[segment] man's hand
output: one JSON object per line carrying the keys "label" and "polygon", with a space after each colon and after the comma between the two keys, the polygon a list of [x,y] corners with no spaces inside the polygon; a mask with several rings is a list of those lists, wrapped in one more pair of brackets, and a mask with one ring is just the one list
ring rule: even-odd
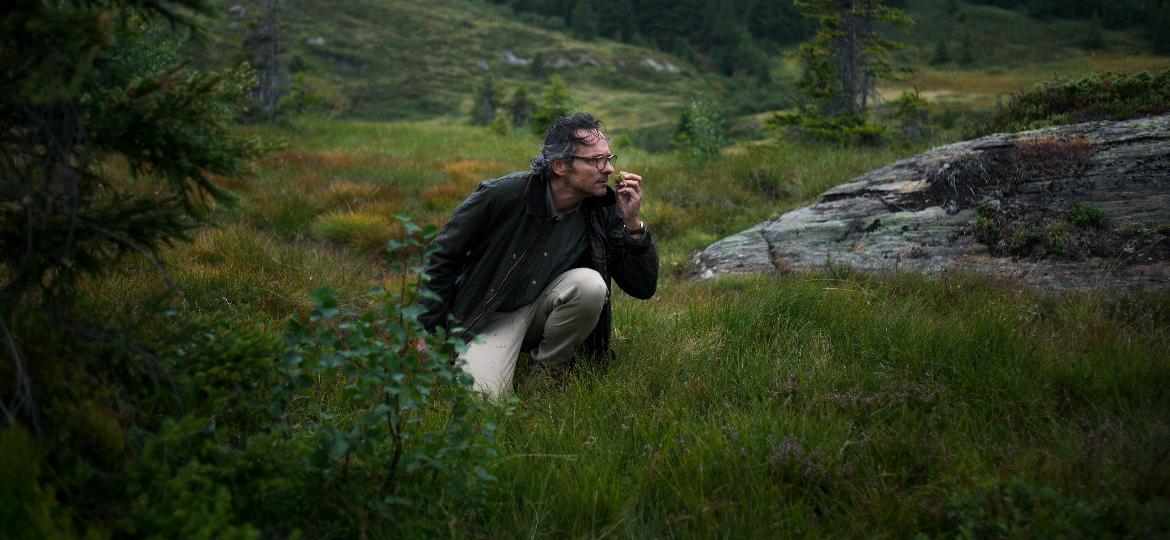
{"label": "man's hand", "polygon": [[617,185],[618,208],[628,232],[639,234],[644,230],[644,225],[639,217],[641,200],[643,195],[643,178],[637,174],[619,171]]}

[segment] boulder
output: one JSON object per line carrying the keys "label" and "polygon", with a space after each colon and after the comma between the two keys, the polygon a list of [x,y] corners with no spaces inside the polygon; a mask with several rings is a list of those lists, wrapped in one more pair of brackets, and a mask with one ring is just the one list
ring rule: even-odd
{"label": "boulder", "polygon": [[830,264],[845,264],[864,272],[911,271],[930,273],[957,270],[1017,279],[1033,285],[1058,289],[1129,288],[1165,289],[1170,283],[1170,115],[1125,121],[1105,121],[1053,127],[1012,134],[998,134],[940,147],[871,172],[825,192],[815,204],[794,210],[713,244],[694,255],[695,279],[732,273],[810,270]]}

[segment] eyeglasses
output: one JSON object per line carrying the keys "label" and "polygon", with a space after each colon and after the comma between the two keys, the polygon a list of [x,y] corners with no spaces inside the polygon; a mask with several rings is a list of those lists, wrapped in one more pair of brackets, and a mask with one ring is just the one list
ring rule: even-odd
{"label": "eyeglasses", "polygon": [[616,155],[612,155],[605,156],[595,156],[591,157],[581,156],[571,156],[572,159],[578,159],[590,163],[599,171],[603,170],[606,166],[607,163],[616,166]]}

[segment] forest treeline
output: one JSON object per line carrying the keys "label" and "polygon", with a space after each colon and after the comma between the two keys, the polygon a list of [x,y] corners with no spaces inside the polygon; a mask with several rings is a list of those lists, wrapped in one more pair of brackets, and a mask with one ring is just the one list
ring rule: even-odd
{"label": "forest treeline", "polygon": [[768,0],[608,0],[587,1],[567,0],[490,0],[496,4],[507,5],[522,17],[547,27],[566,28],[580,38],[603,37],[657,48],[709,68],[717,69],[726,75],[741,73],[767,77],[767,52],[777,45],[795,44],[811,33],[811,27],[793,3]]}
{"label": "forest treeline", "polygon": [[[791,1],[754,0],[489,0],[493,3],[509,6],[519,15],[544,26],[568,29],[580,37],[598,36],[655,47],[730,75],[737,72],[763,75],[767,52],[781,46],[798,43],[811,35],[815,27]],[[981,4],[1024,11],[1032,16],[1043,18],[1097,19],[1107,28],[1143,28],[1159,52],[1170,51],[1170,34],[1162,30],[1170,26],[1170,0],[969,0],[970,4]],[[947,0],[947,11],[957,12],[963,8],[958,0]],[[905,0],[882,2],[889,7],[906,8]]]}

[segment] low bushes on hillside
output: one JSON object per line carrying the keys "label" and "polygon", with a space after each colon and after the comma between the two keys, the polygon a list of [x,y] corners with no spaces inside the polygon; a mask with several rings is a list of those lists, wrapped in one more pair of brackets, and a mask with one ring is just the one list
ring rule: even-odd
{"label": "low bushes on hillside", "polygon": [[1104,72],[1077,79],[1059,80],[1013,96],[1006,106],[1001,106],[987,122],[975,126],[971,137],[998,132],[1012,132],[1052,125],[1111,119],[1119,120],[1170,112],[1170,70],[1153,73],[1144,71],[1128,75]]}

